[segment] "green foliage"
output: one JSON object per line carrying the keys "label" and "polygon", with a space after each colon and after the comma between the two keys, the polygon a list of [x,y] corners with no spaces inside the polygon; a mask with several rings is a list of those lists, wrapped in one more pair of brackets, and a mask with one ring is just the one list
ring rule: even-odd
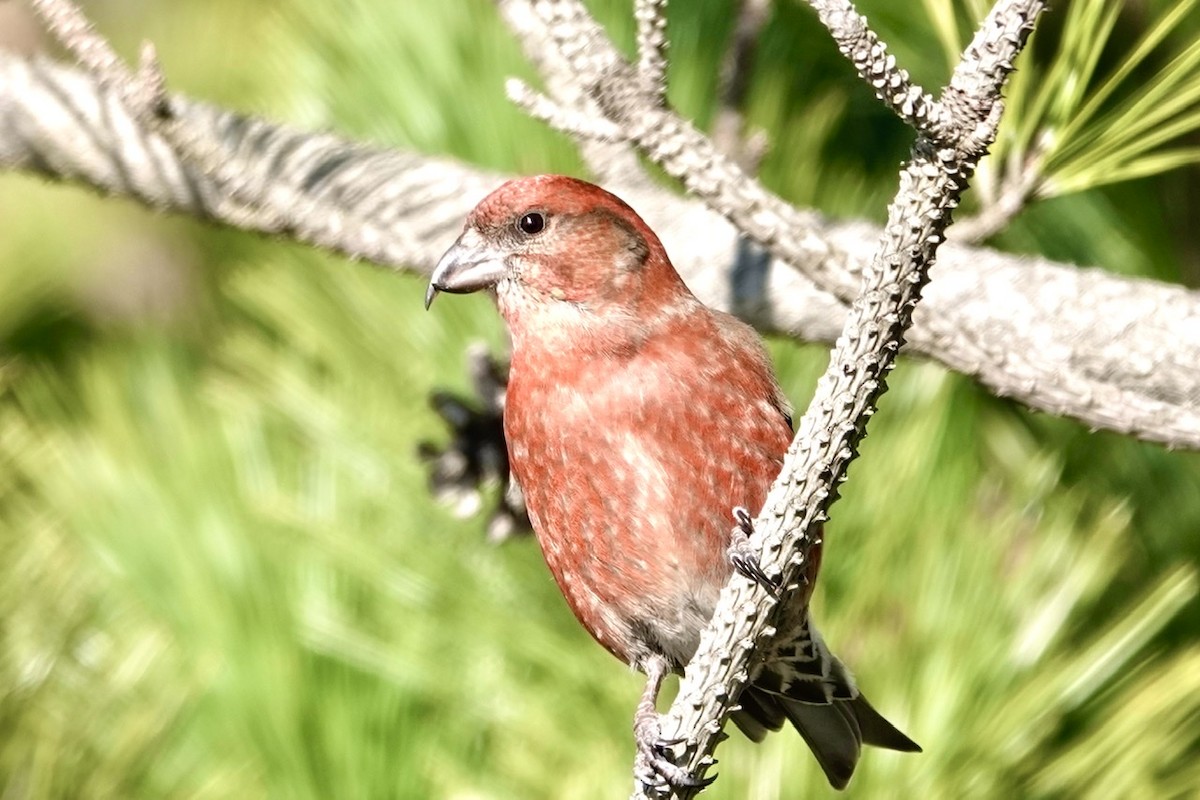
{"label": "green foliage", "polygon": [[[430,500],[415,449],[445,435],[425,401],[432,387],[466,388],[460,354],[472,339],[505,346],[494,312],[482,298],[451,298],[424,314],[421,281],[335,261],[297,247],[152,216],[138,208],[15,176],[0,176],[0,664],[0,793],[3,797],[608,798],[629,791],[630,718],[640,681],[587,639],[560,600],[532,541],[486,545],[480,520],[457,521]],[[903,362],[833,516],[816,612],[829,641],[852,665],[873,702],[927,748],[922,756],[868,752],[847,797],[1187,797],[1199,782],[1200,626],[1200,459],[1033,415],[930,363]],[[516,171],[579,169],[568,143],[507,107],[501,89],[507,74],[533,75],[487,5],[347,3],[229,3],[173,3],[169,14],[124,19],[118,6],[100,24],[126,39],[154,36],[180,89],[303,122]],[[841,213],[880,214],[908,135],[878,112],[804,9],[784,2],[764,40],[748,116],[772,134],[763,179],[790,197]],[[1117,191],[1057,199],[1011,234],[1021,246],[1137,272],[1175,273],[1169,246],[1151,256],[1136,244],[1159,231]],[[788,733],[757,747],[735,735],[723,747],[715,798],[831,796],[799,738]],[[690,114],[707,119],[730,4],[672,14],[674,98]],[[826,359],[824,348],[771,343],[788,394],[801,407]],[[934,34],[883,17],[899,53],[933,36],[949,49],[963,10],[929,0]],[[1126,119],[1102,101],[1083,129],[1115,142]],[[596,8],[630,41],[627,3]],[[1108,87],[1082,76],[1074,109]]]}
{"label": "green foliage", "polygon": [[1200,162],[1200,149],[1193,145],[1200,126],[1200,43],[1195,38],[1197,16],[1195,0],[1153,4],[1155,15],[1144,23],[1133,42],[1117,35],[1120,22],[1134,12],[1107,0],[1079,0],[1066,5],[1062,27],[1047,35],[1054,36],[1052,55],[1029,64],[1015,75],[1008,93],[1007,113],[993,156],[979,176],[985,188],[996,191],[1007,181],[1020,180],[1030,197],[1048,198],[1153,175]]}
{"label": "green foliage", "polygon": [[1015,119],[1001,151],[1012,159],[1042,159],[1045,178],[1037,193],[1047,197],[1163,172],[1200,161],[1200,148],[1174,145],[1200,129],[1200,42],[1192,41],[1147,80],[1143,72],[1151,56],[1162,56],[1162,43],[1195,15],[1196,0],[1180,0],[1156,19],[1111,72],[1098,82],[1095,73],[1118,18],[1119,7],[1093,1],[1070,4],[1059,51],[1047,73],[1031,68],[1013,86],[1010,103]]}

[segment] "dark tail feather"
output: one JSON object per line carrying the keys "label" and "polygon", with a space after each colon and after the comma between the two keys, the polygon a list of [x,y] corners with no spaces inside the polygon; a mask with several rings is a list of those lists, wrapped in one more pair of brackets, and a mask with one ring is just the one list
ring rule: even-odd
{"label": "dark tail feather", "polygon": [[920,752],[920,747],[881,716],[858,691],[849,672],[829,650],[809,620],[806,609],[801,609],[782,630],[767,653],[751,685],[742,691],[741,709],[733,714],[733,720],[755,741],[761,740],[767,731],[780,729],[785,718],[790,721],[811,749],[830,782],[837,789],[845,788],[852,775],[864,744],[906,752]]}
{"label": "dark tail feather", "polygon": [[781,697],[779,701],[788,719],[801,735],[813,753],[832,786],[839,790],[845,788],[855,769],[861,751],[861,734],[854,722],[853,714],[845,711],[841,700],[829,705],[814,705],[798,703]]}
{"label": "dark tail feather", "polygon": [[849,707],[856,718],[861,732],[861,739],[863,743],[882,748],[905,752],[922,752],[922,748],[893,725],[873,708],[863,695],[859,694],[856,698],[850,701],[839,701],[839,704]]}
{"label": "dark tail feather", "polygon": [[731,719],[748,738],[755,742],[762,742],[768,732],[781,730],[785,717],[774,697],[757,691],[752,687],[747,687],[739,697],[739,708],[732,712]]}
{"label": "dark tail feather", "polygon": [[800,702],[750,686],[744,691],[740,699],[741,708],[732,715],[733,720],[753,741],[761,741],[767,731],[779,730],[785,718],[795,727],[813,753],[832,786],[837,789],[845,788],[855,769],[863,744],[905,752],[920,752],[921,748],[878,713],[861,694],[851,699],[837,699],[828,704]]}

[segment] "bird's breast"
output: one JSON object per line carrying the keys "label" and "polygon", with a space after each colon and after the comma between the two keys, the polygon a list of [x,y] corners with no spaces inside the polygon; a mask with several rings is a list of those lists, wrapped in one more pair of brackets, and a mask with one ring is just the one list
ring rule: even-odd
{"label": "bird's breast", "polygon": [[733,505],[759,507],[775,474],[788,437],[778,433],[784,423],[776,410],[774,421],[739,404],[730,408],[726,392],[715,392],[693,371],[588,369],[579,363],[565,375],[546,368],[526,372],[514,357],[505,420],[512,469],[525,494],[531,520],[546,561],[576,616],[607,649],[628,662],[649,646],[683,664],[690,656],[730,571],[726,556]]}

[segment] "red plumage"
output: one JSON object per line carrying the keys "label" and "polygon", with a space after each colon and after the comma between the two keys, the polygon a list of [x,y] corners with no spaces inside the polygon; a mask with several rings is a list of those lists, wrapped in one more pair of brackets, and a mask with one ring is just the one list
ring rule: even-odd
{"label": "red plumage", "polygon": [[[493,289],[514,344],[504,422],[512,470],[524,493],[533,527],[549,568],[579,621],[609,652],[650,675],[649,703],[665,670],[681,671],[693,654],[733,568],[729,556],[733,507],[761,508],[792,437],[789,409],[757,333],[734,317],[704,307],[683,284],[656,235],[627,204],[596,186],[561,176],[542,176],[508,182],[482,201],[469,217],[463,234],[436,269],[426,303],[439,291]],[[855,766],[862,742],[909,751],[918,747],[874,711],[810,625],[804,611],[758,671],[733,720],[754,740],[790,720],[809,743],[833,785],[844,786]],[[652,753],[652,743],[638,741],[654,768],[670,781],[680,779]],[[820,560],[820,544],[812,550],[808,585],[810,592]]]}

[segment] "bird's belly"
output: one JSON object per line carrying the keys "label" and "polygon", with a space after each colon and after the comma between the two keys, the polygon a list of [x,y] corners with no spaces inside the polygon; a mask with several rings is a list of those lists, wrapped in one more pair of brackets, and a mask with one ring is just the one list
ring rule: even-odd
{"label": "bird's belly", "polygon": [[[677,510],[669,500],[654,506],[639,502],[627,492],[603,493],[588,476],[595,472],[570,470],[566,479],[558,472],[558,480],[531,479],[526,497],[530,517],[545,560],[575,616],[599,643],[623,661],[636,665],[651,652],[665,655],[677,667],[683,667],[698,646],[699,634],[710,619],[730,569],[721,549],[706,532],[680,528]],[[543,489],[556,484],[561,490],[552,492]],[[539,471],[535,468],[527,473],[532,478]]]}
{"label": "bird's belly", "polygon": [[[688,662],[697,648],[700,633],[711,618],[723,581],[699,581],[664,564],[602,555],[588,547],[585,540],[572,545],[562,543],[553,528],[537,536],[548,566],[575,616],[599,643],[620,659],[636,666],[649,654],[663,654],[678,669]],[[574,546],[584,550],[578,555],[569,555],[563,548]]]}

